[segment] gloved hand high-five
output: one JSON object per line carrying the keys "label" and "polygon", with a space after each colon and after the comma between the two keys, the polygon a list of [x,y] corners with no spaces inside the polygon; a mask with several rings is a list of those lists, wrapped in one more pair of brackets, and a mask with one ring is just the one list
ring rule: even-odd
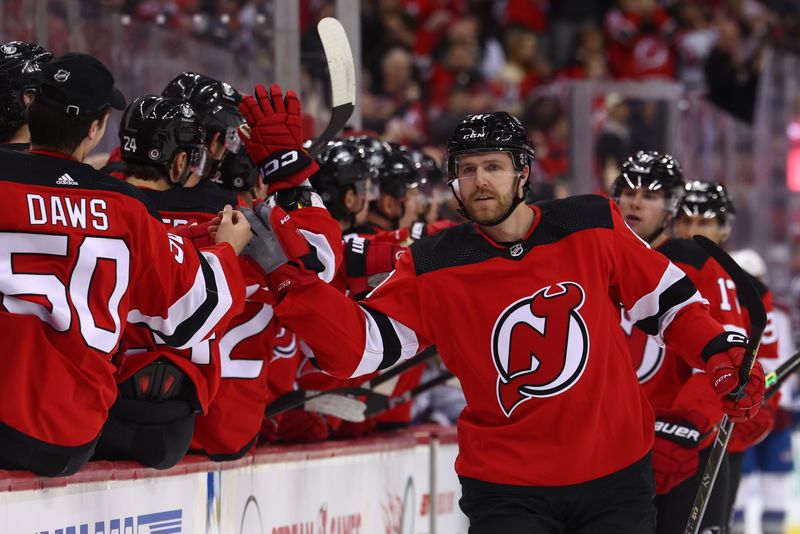
{"label": "gloved hand high-five", "polygon": [[754,416],[758,411],[763,399],[765,391],[765,375],[760,363],[756,361],[742,395],[738,399],[727,395],[739,386],[739,372],[745,353],[743,336],[727,332],[719,335],[710,341],[703,350],[702,356],[706,363],[706,373],[714,390],[720,397],[723,409],[734,422],[739,423],[746,421]]}
{"label": "gloved hand high-five", "polygon": [[303,148],[302,122],[300,101],[294,91],[288,91],[284,99],[281,88],[278,84],[271,84],[269,91],[260,83],[255,89],[255,95],[244,96],[239,107],[250,129],[240,129],[240,133],[251,160],[259,170],[263,180],[268,187],[268,194],[284,189],[299,186],[319,169],[318,165]]}
{"label": "gloved hand high-five", "polygon": [[250,258],[267,274],[268,283],[271,290],[278,299],[286,291],[302,284],[311,282],[324,270],[324,266],[301,233],[289,213],[279,206],[264,202],[258,202],[253,209],[240,208],[249,223],[254,235],[243,252],[243,256]]}

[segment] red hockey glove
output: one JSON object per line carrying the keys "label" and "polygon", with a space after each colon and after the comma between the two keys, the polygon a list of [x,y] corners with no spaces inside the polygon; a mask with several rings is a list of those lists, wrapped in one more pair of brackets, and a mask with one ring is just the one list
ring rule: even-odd
{"label": "red hockey glove", "polygon": [[393,271],[396,263],[405,248],[396,243],[379,241],[372,241],[359,237],[344,242],[345,267],[347,276],[351,277],[370,276]]}
{"label": "red hockey glove", "polygon": [[368,419],[364,421],[356,423],[357,422],[342,421],[333,435],[338,439],[356,439],[364,437],[373,433],[376,431],[376,421],[373,419]]}
{"label": "red hockey glove", "polygon": [[215,240],[209,229],[216,224],[218,225],[218,221],[210,220],[201,224],[181,225],[168,230],[171,234],[182,237],[189,240],[198,248],[213,246],[216,244]]}
{"label": "red hockey glove", "polygon": [[698,447],[705,437],[704,433],[711,429],[706,418],[699,412],[692,410],[664,410],[656,413],[655,440],[652,452],[652,461],[655,477],[657,494],[664,494],[669,492],[678,485],[696,474],[699,466],[699,451]]}
{"label": "red hockey glove", "polygon": [[737,434],[738,439],[745,444],[748,448],[761,442],[772,430],[775,424],[777,408],[779,398],[779,394],[772,398],[760,408],[755,416],[747,421],[734,427],[734,434]]}
{"label": "red hockey glove", "polygon": [[288,290],[303,285],[314,282],[318,273],[323,271],[324,267],[300,232],[290,214],[277,205],[270,207],[265,201],[255,205],[253,210],[245,208],[240,209],[250,224],[254,236],[243,252],[243,256],[247,257],[253,261],[267,274],[268,284],[277,299]]}
{"label": "red hockey glove", "polygon": [[264,417],[259,432],[259,444],[264,443],[276,443],[279,437],[278,434],[280,416],[284,414],[279,414],[273,417]]}
{"label": "red hockey glove", "polygon": [[297,409],[288,411],[283,413],[279,425],[278,434],[281,441],[285,443],[310,443],[326,440],[329,436],[329,429],[327,421],[325,417],[319,414]]}
{"label": "red hockey glove", "polygon": [[741,423],[753,417],[759,410],[765,391],[765,376],[760,363],[756,360],[743,394],[740,398],[736,399],[727,395],[738,387],[739,379],[738,372],[745,354],[742,336],[723,333],[711,340],[703,350],[702,356],[706,363],[706,373],[711,381],[712,387],[721,400],[723,409],[734,422]]}
{"label": "red hockey glove", "polygon": [[279,190],[297,186],[301,184],[319,169],[317,164],[302,147],[303,143],[301,109],[300,101],[294,91],[288,91],[284,99],[280,85],[272,84],[268,93],[265,87],[260,84],[255,87],[255,96],[244,96],[239,107],[250,129],[240,129],[240,134],[251,160],[259,170],[264,183],[268,185],[268,195]]}

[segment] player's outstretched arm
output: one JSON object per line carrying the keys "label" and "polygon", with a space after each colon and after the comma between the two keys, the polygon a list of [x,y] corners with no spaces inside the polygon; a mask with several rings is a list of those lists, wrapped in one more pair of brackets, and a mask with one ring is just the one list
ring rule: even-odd
{"label": "player's outstretched arm", "polygon": [[127,318],[128,322],[149,328],[165,343],[178,348],[186,348],[198,344],[219,328],[224,328],[230,320],[244,308],[245,286],[235,247],[243,248],[250,236],[250,228],[244,217],[228,209],[217,235],[218,244],[199,249],[187,238],[166,232],[163,223],[146,213],[139,223],[140,237],[137,241],[131,259],[130,310]]}
{"label": "player's outstretched arm", "polygon": [[365,301],[356,303],[322,280],[319,275],[320,262],[294,224],[293,217],[277,206],[272,208],[262,203],[253,212],[245,210],[255,236],[243,254],[258,264],[267,274],[270,289],[276,297],[275,311],[279,318],[311,347],[320,366],[328,373],[342,377],[358,376],[391,366],[399,360],[411,357],[430,342],[416,333],[425,331],[418,313],[419,306],[415,277],[409,251],[402,255],[396,271]]}

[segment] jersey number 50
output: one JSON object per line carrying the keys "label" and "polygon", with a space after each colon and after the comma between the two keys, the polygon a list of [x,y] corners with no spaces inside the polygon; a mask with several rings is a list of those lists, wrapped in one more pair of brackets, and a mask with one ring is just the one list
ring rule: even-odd
{"label": "jersey number 50", "polygon": [[[77,315],[80,332],[87,345],[108,354],[115,349],[121,333],[121,323],[119,309],[121,300],[128,287],[130,255],[127,245],[122,239],[86,236],[78,249],[77,259],[68,277],[68,287],[54,274],[14,272],[13,257],[19,255],[30,255],[60,257],[67,258],[69,249],[69,237],[65,235],[4,232],[0,234],[0,290],[3,306],[12,313],[34,315],[60,333],[70,329],[73,323],[72,307]],[[98,264],[101,259],[113,261],[115,268],[114,286],[109,293],[105,311],[90,311],[90,303],[96,303],[102,300],[90,295],[90,289],[99,290],[98,281],[94,279]],[[98,326],[94,317],[110,317],[114,325],[113,331]],[[23,295],[30,297],[44,297],[49,303],[49,307],[30,299],[16,298]]]}

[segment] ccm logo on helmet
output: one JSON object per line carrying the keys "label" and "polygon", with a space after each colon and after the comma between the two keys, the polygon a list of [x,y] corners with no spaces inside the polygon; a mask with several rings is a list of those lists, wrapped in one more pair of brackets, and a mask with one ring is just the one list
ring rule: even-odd
{"label": "ccm logo on helmet", "polygon": [[299,157],[298,151],[292,150],[282,155],[278,158],[273,159],[266,163],[262,168],[262,172],[264,176],[268,176],[282,167],[287,166],[297,161]]}

